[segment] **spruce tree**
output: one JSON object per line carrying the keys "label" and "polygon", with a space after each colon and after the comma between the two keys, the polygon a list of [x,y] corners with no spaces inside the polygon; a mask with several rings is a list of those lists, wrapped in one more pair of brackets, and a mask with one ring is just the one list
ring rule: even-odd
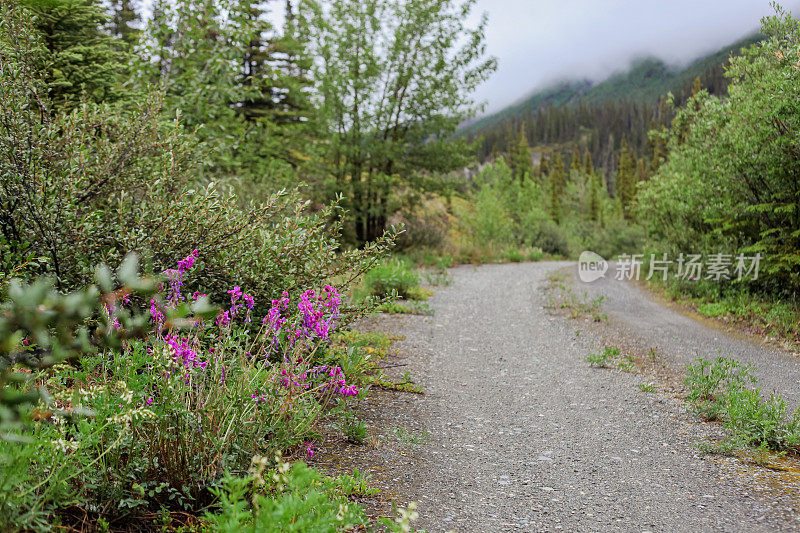
{"label": "spruce tree", "polygon": [[590,174],[588,184],[590,188],[589,211],[591,220],[598,223],[600,216],[600,212],[599,187],[598,178],[594,175]]}
{"label": "spruce tree", "polygon": [[108,4],[109,20],[109,30],[111,34],[129,46],[133,46],[138,42],[140,31],[134,24],[141,20],[131,0],[109,0]]}
{"label": "spruce tree", "polygon": [[638,160],[637,172],[636,176],[637,182],[641,182],[649,180],[649,174],[648,165],[646,165],[644,157]]}
{"label": "spruce tree", "polygon": [[525,180],[530,178],[533,173],[533,167],[531,159],[530,149],[524,127],[521,125],[511,157],[510,166],[513,172],[513,177],[523,184]]}
{"label": "spruce tree", "polygon": [[583,163],[583,169],[584,173],[590,176],[594,175],[594,168],[591,155],[591,151],[587,149],[584,154]]}
{"label": "spruce tree", "polygon": [[571,170],[580,171],[582,170],[582,164],[579,150],[577,146],[573,148],[570,166]]}
{"label": "spruce tree", "polygon": [[554,221],[560,222],[561,218],[561,203],[564,191],[566,187],[566,181],[567,177],[562,158],[561,153],[557,151],[553,159],[552,170],[550,173],[551,211],[551,215]]}
{"label": "spruce tree", "polygon": [[123,51],[122,41],[107,34],[103,29],[109,21],[101,8],[91,0],[26,0],[22,3],[35,17],[35,28],[41,36],[41,42],[47,51],[48,73],[46,80],[51,100],[57,105],[74,106],[83,97],[96,102],[110,102],[125,96],[120,83],[127,77],[129,57]]}
{"label": "spruce tree", "polygon": [[539,174],[543,177],[549,175],[550,169],[547,152],[542,151],[539,165]]}
{"label": "spruce tree", "polygon": [[703,89],[702,82],[699,76],[694,79],[691,92],[692,96],[695,96]]}
{"label": "spruce tree", "polygon": [[636,184],[637,162],[631,149],[625,138],[623,139],[620,151],[619,165],[616,179],[617,195],[620,201],[623,213],[626,218],[631,218],[632,214],[633,201],[636,193]]}

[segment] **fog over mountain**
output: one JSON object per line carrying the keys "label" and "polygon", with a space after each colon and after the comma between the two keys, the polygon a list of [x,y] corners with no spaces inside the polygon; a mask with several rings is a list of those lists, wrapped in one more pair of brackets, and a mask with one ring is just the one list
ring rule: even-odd
{"label": "fog over mountain", "polygon": [[[499,70],[478,91],[477,98],[488,102],[487,112],[495,111],[556,80],[570,78],[603,79],[613,72],[625,69],[635,58],[654,56],[677,66],[683,65],[698,57],[716,50],[758,29],[758,18],[774,13],[769,0],[674,0],[670,2],[645,0],[477,0],[474,16],[476,22],[481,12],[489,13],[487,33],[488,51],[499,59]],[[796,12],[800,10],[800,0],[787,0],[781,5]]]}

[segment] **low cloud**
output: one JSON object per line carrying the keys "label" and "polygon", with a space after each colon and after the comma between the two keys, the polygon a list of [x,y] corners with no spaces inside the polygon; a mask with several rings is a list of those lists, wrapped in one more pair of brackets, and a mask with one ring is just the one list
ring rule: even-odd
{"label": "low cloud", "polygon": [[[488,101],[487,112],[495,111],[556,80],[574,78],[599,80],[626,67],[636,58],[655,56],[672,65],[683,65],[698,57],[715,51],[758,30],[761,17],[774,13],[769,0],[619,0],[477,0],[474,17],[485,11],[490,15],[487,33],[488,51],[499,59],[499,70],[478,90],[477,99]],[[796,11],[800,8],[800,0],[793,0],[782,5]]]}

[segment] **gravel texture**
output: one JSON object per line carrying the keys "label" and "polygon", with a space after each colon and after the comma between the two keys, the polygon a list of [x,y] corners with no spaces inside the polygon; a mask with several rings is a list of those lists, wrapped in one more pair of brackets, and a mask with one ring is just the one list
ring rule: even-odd
{"label": "gravel texture", "polygon": [[[664,386],[661,393],[645,393],[637,387],[651,378],[643,374],[590,368],[584,358],[618,328],[626,328],[629,343],[640,334],[664,351],[665,357],[692,358],[696,349],[708,351],[720,347],[761,360],[783,357],[692,321],[648,299],[642,291],[623,284],[598,284],[589,290],[608,296],[609,324],[598,326],[547,310],[546,275],[570,263],[535,263],[453,268],[453,284],[438,290],[430,302],[435,316],[383,316],[368,327],[406,335],[398,344],[401,360],[427,394],[382,393],[366,407],[371,425],[404,427],[411,433],[429,434],[429,443],[410,447],[384,431],[384,443],[355,450],[356,462],[391,493],[419,502],[420,519],[414,526],[432,531],[707,531],[766,531],[796,528],[795,496],[781,496],[768,479],[758,479],[738,459],[702,455],[693,445],[700,438],[719,435],[719,426],[699,423]],[[787,363],[782,378],[776,370],[774,384],[792,384],[798,367]],[[626,325],[626,319],[650,325]]]}
{"label": "gravel texture", "polygon": [[634,283],[615,280],[615,266],[612,262],[606,277],[590,283],[584,283],[578,280],[576,268],[570,269],[575,294],[586,294],[589,299],[603,296],[602,310],[609,316],[611,328],[620,334],[627,334],[645,340],[661,354],[667,362],[681,369],[697,357],[714,358],[720,355],[754,365],[759,386],[766,392],[779,391],[793,409],[800,403],[800,362],[796,356],[773,346],[764,339],[758,339],[722,330],[719,322],[696,315],[690,316],[675,306],[671,306]]}

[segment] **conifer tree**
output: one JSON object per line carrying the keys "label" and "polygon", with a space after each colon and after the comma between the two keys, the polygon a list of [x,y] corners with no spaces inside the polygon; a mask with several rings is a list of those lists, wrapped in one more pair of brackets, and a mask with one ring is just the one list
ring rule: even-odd
{"label": "conifer tree", "polygon": [[638,182],[648,181],[649,177],[648,164],[647,166],[643,157],[638,160],[637,172],[636,177]]}
{"label": "conifer tree", "polygon": [[584,173],[590,176],[594,175],[594,168],[591,155],[591,151],[587,149],[584,154],[583,163],[583,169]]}
{"label": "conifer tree", "polygon": [[497,142],[496,142],[492,145],[491,160],[492,163],[497,162],[500,156],[500,154],[499,147]]}
{"label": "conifer tree", "polygon": [[109,30],[112,35],[116,37],[129,46],[133,46],[138,42],[140,30],[134,25],[141,20],[131,0],[109,0],[108,6],[109,18]]}
{"label": "conifer tree", "polygon": [[577,146],[575,146],[572,153],[570,166],[571,170],[580,171],[582,170],[582,166],[580,154],[579,150]]}
{"label": "conifer tree", "polygon": [[549,175],[550,169],[547,152],[542,151],[539,165],[539,174],[543,177]]}
{"label": "conifer tree", "polygon": [[589,211],[591,220],[597,222],[599,221],[600,214],[599,185],[597,176],[590,174],[589,176],[588,184],[590,188]]}
{"label": "conifer tree", "polygon": [[692,87],[691,96],[695,96],[703,89],[702,82],[699,76],[694,79]]}
{"label": "conifer tree", "polygon": [[633,202],[635,196],[637,179],[636,177],[637,169],[637,163],[633,153],[625,138],[623,139],[620,151],[619,166],[617,172],[616,179],[617,195],[620,201],[623,213],[626,218],[631,218]]}
{"label": "conifer tree", "polygon": [[510,166],[513,173],[513,177],[523,184],[525,180],[530,178],[533,173],[533,167],[531,159],[530,148],[528,144],[527,137],[523,126],[521,126],[517,138],[510,160]]}
{"label": "conifer tree", "polygon": [[552,170],[550,173],[551,211],[551,215],[554,221],[560,222],[561,216],[561,203],[564,191],[566,187],[566,181],[567,177],[562,158],[561,153],[557,151],[553,159]]}
{"label": "conifer tree", "polygon": [[52,101],[58,105],[74,105],[83,96],[95,102],[119,100],[125,94],[121,87],[121,81],[126,78],[128,58],[124,52],[120,40],[107,34],[103,29],[109,21],[102,9],[91,0],[26,0],[22,3],[35,17],[35,28],[41,36],[41,41],[47,51],[48,71],[46,81]]}

